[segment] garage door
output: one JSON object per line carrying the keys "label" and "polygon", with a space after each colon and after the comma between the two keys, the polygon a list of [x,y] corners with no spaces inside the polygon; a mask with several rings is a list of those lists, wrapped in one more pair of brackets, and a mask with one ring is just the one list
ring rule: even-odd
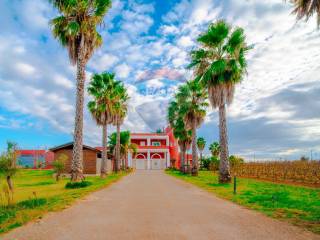
{"label": "garage door", "polygon": [[136,159],[136,169],[141,169],[139,170],[144,169],[145,169],[145,160],[143,159]]}
{"label": "garage door", "polygon": [[153,170],[157,170],[164,169],[163,162],[165,161],[161,159],[152,159],[151,162],[152,166],[151,166]]}

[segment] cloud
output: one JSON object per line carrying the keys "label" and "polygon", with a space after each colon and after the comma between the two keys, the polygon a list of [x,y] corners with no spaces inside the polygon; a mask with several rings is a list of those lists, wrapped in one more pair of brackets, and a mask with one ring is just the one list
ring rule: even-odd
{"label": "cloud", "polygon": [[105,71],[109,69],[115,65],[119,60],[120,59],[116,56],[115,55],[106,53],[107,54],[101,54],[103,55],[94,58],[89,64],[91,68],[95,70],[100,72]]}
{"label": "cloud", "polygon": [[177,42],[179,46],[183,47],[184,48],[190,47],[190,46],[194,45],[194,44],[190,37],[188,36],[182,36]]}
{"label": "cloud", "polygon": [[18,63],[16,63],[15,68],[16,71],[22,75],[31,75],[35,73],[36,71],[36,69],[31,65],[26,63],[20,62]]}
{"label": "cloud", "polygon": [[56,84],[69,89],[73,88],[74,84],[71,82],[73,81],[71,81],[65,77],[61,75],[57,74],[54,78],[54,80]]}
{"label": "cloud", "polygon": [[124,64],[121,64],[116,67],[115,66],[115,70],[117,77],[123,78],[127,78],[129,75],[131,69],[127,64],[123,63]]}

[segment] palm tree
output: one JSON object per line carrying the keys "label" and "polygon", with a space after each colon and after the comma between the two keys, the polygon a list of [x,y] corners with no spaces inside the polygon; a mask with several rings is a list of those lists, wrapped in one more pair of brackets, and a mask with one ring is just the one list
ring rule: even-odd
{"label": "palm tree", "polygon": [[220,144],[217,142],[212,142],[214,143],[210,144],[209,149],[211,153],[214,158],[219,158],[220,152]]}
{"label": "palm tree", "polygon": [[315,14],[317,15],[317,26],[320,27],[320,1],[318,0],[289,0],[294,6],[294,8],[293,13],[297,15],[297,19],[300,20],[305,17],[308,22],[309,18]]}
{"label": "palm tree", "polygon": [[203,85],[207,88],[210,102],[213,108],[219,108],[219,116],[220,144],[221,148],[219,172],[219,183],[231,182],[230,169],[228,158],[228,142],[226,116],[226,105],[231,105],[233,98],[236,84],[240,82],[246,72],[247,63],[246,60],[245,55],[250,48],[246,45],[244,31],[242,28],[232,29],[225,21],[221,20],[210,25],[207,31],[200,35],[197,40],[201,45],[199,49],[191,52],[192,61],[188,68],[194,68],[196,77]]}
{"label": "palm tree", "polygon": [[[128,167],[127,158],[129,152],[131,152],[134,156],[137,152],[137,145],[133,143],[131,143],[130,136],[130,132],[128,131],[121,131],[120,134],[120,152],[121,158],[123,162],[122,165],[126,168]],[[109,139],[110,151],[115,153],[115,151],[117,143],[117,133],[114,133],[109,136]]]}
{"label": "palm tree", "polygon": [[115,87],[116,83],[114,79],[115,75],[111,73],[105,72],[101,74],[94,74],[89,85],[88,89],[88,93],[94,97],[94,99],[88,103],[88,108],[97,125],[102,126],[102,144],[103,148],[102,153],[101,176],[103,179],[106,175],[107,171],[107,125],[112,123],[112,99],[111,99],[113,88]]}
{"label": "palm tree", "polygon": [[67,48],[71,64],[77,66],[77,88],[75,121],[74,132],[74,142],[71,172],[71,181],[78,181],[83,179],[82,167],[83,153],[83,108],[84,98],[85,70],[86,65],[96,49],[101,46],[103,41],[101,36],[97,30],[97,26],[102,24],[104,17],[111,6],[111,0],[79,0],[75,1],[71,0],[49,0],[58,10],[61,14],[61,15],[51,20],[53,36],[58,39],[62,46]]}
{"label": "palm tree", "polygon": [[206,144],[206,140],[202,137],[199,137],[197,140],[197,146],[200,153],[200,162],[202,159],[202,154]]}
{"label": "palm tree", "polygon": [[120,141],[120,125],[122,125],[125,117],[126,117],[129,97],[127,93],[126,89],[122,83],[120,83],[114,88],[113,97],[113,102],[112,111],[113,119],[112,123],[116,126],[117,136],[116,140],[117,140],[116,148],[115,153],[115,163],[114,168],[117,173],[119,169],[120,160],[121,156]]}
{"label": "palm tree", "polygon": [[187,149],[189,149],[192,139],[192,135],[190,130],[186,130],[186,129],[183,118],[179,112],[180,107],[176,101],[175,100],[170,102],[167,115],[168,121],[170,125],[170,126],[173,130],[174,137],[178,140],[178,144],[180,149],[180,170],[181,172],[185,172],[185,157]]}
{"label": "palm tree", "polygon": [[197,139],[196,130],[202,123],[206,114],[206,108],[208,107],[208,103],[206,102],[207,94],[204,88],[200,84],[198,80],[192,80],[194,81],[189,81],[185,84],[180,86],[176,95],[177,101],[180,106],[180,110],[179,113],[182,117],[186,126],[187,130],[191,130],[192,134],[192,163],[193,175],[197,175],[198,173],[197,145]]}

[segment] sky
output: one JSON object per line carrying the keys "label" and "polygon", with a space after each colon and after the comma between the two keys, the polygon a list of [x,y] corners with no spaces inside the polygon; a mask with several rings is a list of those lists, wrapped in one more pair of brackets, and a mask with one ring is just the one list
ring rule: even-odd
{"label": "sky", "polygon": [[[128,115],[122,127],[133,132],[149,132],[167,126],[166,116],[167,106],[178,86],[192,77],[192,71],[185,68],[190,61],[189,52],[197,47],[196,38],[214,21],[224,19],[233,26],[243,27],[247,37],[247,43],[255,47],[248,54],[248,73],[237,87],[234,100],[227,110],[230,153],[254,160],[285,159],[296,159],[304,155],[320,159],[320,32],[316,27],[316,21],[313,17],[307,22],[297,22],[291,12],[293,6],[281,0],[260,1],[256,0],[113,0],[112,7],[105,18],[105,25],[98,27],[105,44],[96,51],[86,68],[87,78],[86,85],[90,80],[92,74],[107,71],[116,73],[117,79],[124,82],[130,95]],[[75,106],[75,67],[70,64],[66,50],[52,36],[49,21],[59,14],[46,0],[0,0],[0,150],[4,149],[7,140],[16,141],[21,149],[49,148],[72,140]],[[219,139],[217,110],[209,108],[204,124],[198,130],[198,136],[204,137],[208,144]],[[97,127],[86,109],[84,109],[84,143],[94,146],[101,145],[101,129]],[[91,98],[85,93],[85,103]],[[115,131],[110,127],[109,132]]]}

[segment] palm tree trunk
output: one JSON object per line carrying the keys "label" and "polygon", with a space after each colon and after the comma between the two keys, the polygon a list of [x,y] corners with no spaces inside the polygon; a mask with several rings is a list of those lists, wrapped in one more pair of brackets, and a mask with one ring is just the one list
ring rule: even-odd
{"label": "palm tree trunk", "polygon": [[120,125],[117,120],[117,130],[116,145],[116,172],[120,171],[119,170],[120,160]]}
{"label": "palm tree trunk", "polygon": [[196,123],[197,122],[193,121],[192,126],[192,174],[193,176],[197,176],[198,174],[198,167],[197,150],[197,140],[196,127]]}
{"label": "palm tree trunk", "polygon": [[13,192],[14,188],[13,190],[13,185],[12,180],[10,175],[9,174],[6,178],[7,184],[10,191],[11,192]]}
{"label": "palm tree trunk", "polygon": [[100,173],[101,178],[105,178],[106,177],[107,169],[107,125],[103,125],[102,130],[102,147],[103,145],[102,154],[101,171],[101,175]]}
{"label": "palm tree trunk", "polygon": [[228,156],[229,158],[228,145],[227,127],[226,118],[226,109],[225,104],[222,104],[219,108],[219,121],[220,141],[220,145],[221,149],[220,154],[219,177],[219,182],[222,183],[227,183],[231,182],[230,170],[229,161]]}
{"label": "palm tree trunk", "polygon": [[200,150],[200,162],[202,162],[202,151],[204,150]]}
{"label": "palm tree trunk", "polygon": [[184,172],[185,157],[185,149],[182,147],[180,147],[180,152],[181,150],[180,155],[180,171],[183,172]]}
{"label": "palm tree trunk", "polygon": [[80,55],[84,55],[79,53],[79,57],[77,63],[77,82],[76,105],[75,121],[74,132],[74,140],[72,160],[71,169],[71,181],[79,181],[83,179],[83,115],[84,95],[85,73],[85,63],[84,58]]}

